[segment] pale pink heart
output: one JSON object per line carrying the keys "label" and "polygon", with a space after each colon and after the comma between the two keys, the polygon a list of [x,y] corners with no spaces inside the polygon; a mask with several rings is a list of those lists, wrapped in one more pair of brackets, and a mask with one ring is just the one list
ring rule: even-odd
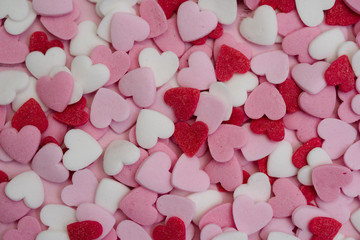
{"label": "pale pink heart", "polygon": [[117,233],[113,227],[110,231],[102,240],[117,240]]}
{"label": "pale pink heart", "polygon": [[146,188],[158,193],[163,194],[171,191],[173,188],[171,185],[171,174],[169,171],[171,167],[171,161],[169,157],[166,153],[162,152],[157,152],[152,154],[147,158],[144,161],[139,167],[137,172],[135,176],[135,180],[141,185]]}
{"label": "pale pink heart", "polygon": [[253,119],[258,119],[265,115],[272,120],[279,120],[285,115],[286,111],[286,106],[284,100],[279,92],[275,87],[275,86],[267,82],[263,82],[252,91],[246,101],[244,109],[247,116]]}
{"label": "pale pink heart", "polygon": [[119,238],[123,240],[133,240],[137,239],[146,240],[153,240],[145,230],[144,228],[132,221],[128,220],[123,220],[125,221],[121,221],[117,227],[116,231]]}
{"label": "pale pink heart", "polygon": [[64,40],[69,40],[75,37],[78,32],[78,26],[76,22],[75,21],[80,15],[80,8],[75,4],[74,4],[72,12],[64,15],[62,16],[53,17],[41,16],[40,21],[45,28],[52,34],[57,37]]}
{"label": "pale pink heart", "polygon": [[236,41],[232,34],[231,34],[224,32],[222,36],[219,38],[215,40],[214,45],[213,52],[215,60],[217,59],[218,53],[220,49],[223,45],[226,45],[235,49],[239,51],[243,54],[249,59],[253,58],[252,57],[252,51],[251,47],[248,46],[250,45],[240,42]]}
{"label": "pale pink heart", "polygon": [[227,162],[233,158],[235,149],[239,149],[243,147],[248,141],[248,136],[246,131],[244,128],[231,124],[221,124],[217,130],[213,134],[209,135],[208,140],[208,144],[211,156],[213,157],[215,161],[222,162]]}
{"label": "pale pink heart", "polygon": [[63,142],[64,137],[67,131],[67,125],[61,123],[53,118],[53,114],[49,114],[47,118],[48,120],[48,128],[43,132],[42,137],[43,138],[50,136],[54,138],[60,144],[64,143]]}
{"label": "pale pink heart", "polygon": [[[102,128],[98,128],[94,126],[93,125],[89,120],[88,122],[81,126],[77,127],[76,128],[76,129],[80,129],[84,131],[93,137],[95,140],[99,140],[101,138],[106,134],[109,129],[109,127]],[[86,106],[84,110],[88,113],[91,111]]]}
{"label": "pale pink heart", "polygon": [[0,37],[1,41],[0,48],[0,63],[7,64],[15,64],[24,62],[26,57],[29,53],[29,51],[28,46],[24,43],[19,41],[19,36],[14,36],[7,33],[4,27],[0,27]]}
{"label": "pale pink heart", "polygon": [[224,163],[213,160],[208,163],[204,170],[209,176],[210,178],[210,183],[220,183],[223,188],[228,191],[233,192],[239,185],[243,183],[243,174],[241,166],[236,156],[237,155],[234,155],[231,160],[228,161]]}
{"label": "pale pink heart", "polygon": [[248,140],[245,146],[242,147],[241,150],[243,154],[245,159],[248,161],[255,161],[265,157],[271,153],[273,151],[274,151],[278,144],[279,143],[271,140],[266,136],[253,133],[251,129],[250,128],[250,124],[247,123],[242,126],[245,130],[247,132]]}
{"label": "pale pink heart", "polygon": [[5,124],[7,114],[7,110],[6,106],[2,106],[4,105],[0,106],[0,131],[1,131]]}
{"label": "pale pink heart", "polygon": [[72,184],[67,186],[62,190],[61,194],[61,198],[64,203],[69,206],[78,206],[83,203],[89,202],[93,202],[95,197],[95,193],[98,185],[98,181],[92,171],[88,169],[86,169],[75,172],[72,177]]}
{"label": "pale pink heart", "polygon": [[171,81],[161,87],[157,90],[154,103],[149,107],[149,109],[154,110],[165,115],[166,116],[174,122],[178,121],[177,120],[177,118],[176,118],[173,110],[170,106],[165,103],[164,99],[164,95],[166,91],[174,87]]}
{"label": "pale pink heart", "polygon": [[183,154],[178,160],[173,169],[172,176],[172,185],[178,189],[187,191],[192,192],[199,192],[207,190],[210,184],[210,180],[208,175],[204,171],[200,169],[200,161],[196,156],[190,158]]}
{"label": "pale pink heart", "polygon": [[352,173],[353,179],[351,183],[344,187],[342,187],[342,190],[345,195],[349,197],[358,197],[360,194],[360,185],[358,184],[360,180],[360,172],[358,171],[352,171]]}
{"label": "pale pink heart", "polygon": [[179,70],[184,69],[182,68],[188,67],[188,60],[191,54],[197,51],[201,51],[204,52],[210,59],[212,56],[212,48],[205,44],[201,45],[195,45],[186,50],[186,51],[181,57],[179,61]]}
{"label": "pale pink heart", "polygon": [[298,64],[294,66],[291,72],[293,78],[297,85],[305,91],[311,94],[317,94],[327,86],[324,76],[325,72],[330,65],[329,63],[320,61],[318,62],[317,62],[312,65],[305,63]]}
{"label": "pale pink heart", "polygon": [[356,141],[358,142],[353,143],[346,151],[344,155],[344,162],[346,165],[348,167],[353,170],[360,170],[360,141]]}
{"label": "pale pink heart", "polygon": [[148,38],[153,38],[162,35],[168,28],[167,20],[164,12],[159,4],[154,0],[143,0],[140,5],[139,10],[140,16],[146,21],[147,21],[150,27],[150,32]]}
{"label": "pale pink heart", "polygon": [[38,128],[32,125],[27,125],[22,128],[19,132],[14,128],[11,127],[3,129],[0,134],[0,144],[3,149],[6,153],[8,155],[13,159],[21,163],[25,164],[31,161],[37,150],[40,144],[41,134]]}
{"label": "pale pink heart", "polygon": [[49,181],[56,183],[61,183],[67,180],[69,176],[69,171],[59,162],[62,160],[63,154],[61,147],[54,143],[49,143],[44,146],[37,152],[32,161],[31,166],[34,171],[41,177]]}
{"label": "pale pink heart", "polygon": [[177,25],[176,17],[174,14],[174,16],[167,20],[168,29],[162,34],[161,35],[154,38],[152,39],[155,43],[163,52],[170,51],[174,52],[178,57],[182,56],[185,50],[185,44],[181,39],[180,34],[179,36]]}
{"label": "pale pink heart", "polygon": [[4,162],[9,162],[13,160],[10,156],[7,155],[1,146],[0,144],[0,160]]}
{"label": "pale pink heart", "polygon": [[314,62],[314,59],[309,55],[308,50],[311,41],[322,32],[317,28],[302,28],[300,29],[295,31],[289,34],[283,39],[282,43],[282,47],[285,53],[289,54],[290,55],[298,55],[298,58],[299,62],[304,63],[309,63],[309,64]]}
{"label": "pale pink heart", "polygon": [[186,227],[190,224],[194,216],[195,212],[195,203],[189,199],[185,197],[170,194],[168,195],[164,195],[158,198],[156,205],[156,206],[158,210],[162,215],[167,216],[167,218],[176,217],[180,218],[184,223]]}
{"label": "pale pink heart", "polygon": [[152,47],[153,48],[157,48],[153,41],[150,39],[148,39],[136,44],[135,44],[131,50],[128,53],[130,60],[130,64],[129,71],[139,68],[139,61],[138,63],[139,55],[140,53],[143,49]]}
{"label": "pale pink heart", "polygon": [[216,224],[220,227],[223,228],[227,228],[232,227],[230,228],[235,228],[235,225],[233,217],[233,208],[232,203],[223,203],[212,208],[203,215],[200,219],[199,224],[199,228],[201,229],[207,225],[212,223]]}
{"label": "pale pink heart", "polygon": [[289,180],[285,178],[282,178],[275,181],[272,189],[275,196],[269,199],[268,203],[272,206],[274,213],[274,217],[280,218],[285,217],[289,217],[296,208],[302,205],[306,205],[307,203],[306,199],[298,187],[294,183]]}
{"label": "pale pink heart", "polygon": [[198,101],[197,107],[194,113],[195,116],[197,116],[196,121],[201,121],[205,123],[208,127],[209,131],[209,135],[215,132],[225,118],[226,112],[226,107],[225,105],[220,99],[213,95],[212,95],[205,92],[200,94],[199,103]]}
{"label": "pale pink heart", "polygon": [[251,70],[256,74],[261,76],[265,75],[267,80],[271,83],[275,84],[279,84],[285,81],[288,76],[289,72],[289,58],[287,54],[280,50],[276,50],[274,51],[266,52],[258,55],[252,58],[251,63]]}
{"label": "pale pink heart", "polygon": [[257,8],[261,0],[244,0],[244,3],[249,9],[254,10]]}
{"label": "pale pink heart", "polygon": [[342,156],[345,152],[355,140],[357,136],[357,130],[352,126],[338,119],[330,118],[321,121],[318,126],[317,130],[319,135],[324,141],[322,147],[328,154],[331,159],[336,159]]}
{"label": "pale pink heart", "polygon": [[33,0],[32,3],[33,3],[33,7],[35,11],[38,15],[49,16],[59,16],[67,14],[73,11],[73,0],[64,0],[60,1],[56,0]]}
{"label": "pale pink heart", "polygon": [[97,64],[100,63],[106,65],[110,71],[110,77],[109,81],[103,86],[108,86],[112,84],[117,82],[128,70],[130,66],[130,59],[126,52],[120,51],[115,51],[113,54],[109,47],[103,45],[99,45],[93,49],[90,56],[93,63],[93,64]]}
{"label": "pale pink heart", "polygon": [[35,217],[27,216],[25,216],[19,221],[17,225],[17,229],[13,229],[9,230],[4,234],[2,239],[5,240],[13,240],[17,239],[26,240],[34,240],[39,232],[41,231],[41,227],[39,222],[38,221]]}
{"label": "pale pink heart", "polygon": [[296,113],[290,114],[285,115],[283,119],[284,124],[287,129],[294,130],[296,131],[296,135],[299,140],[304,143],[312,138],[316,137],[318,136],[317,131],[317,127],[319,123],[321,120],[318,118],[311,116],[307,114],[302,111],[297,111]]}
{"label": "pale pink heart", "polygon": [[277,13],[278,31],[279,35],[284,36],[286,36],[292,32],[293,32],[296,30],[301,29],[304,25],[301,20],[296,10],[294,10],[288,13]]}
{"label": "pale pink heart", "polygon": [[341,193],[341,189],[339,188],[346,186],[351,183],[352,179],[352,175],[350,170],[344,166],[332,164],[325,164],[327,165],[322,165],[315,167],[312,171],[312,181],[317,194],[320,199],[324,201],[329,202],[333,201],[338,198]]}
{"label": "pale pink heart", "polygon": [[104,88],[100,88],[95,95],[91,107],[90,116],[90,120],[93,125],[98,128],[104,128],[110,125],[111,122],[114,121],[120,122],[126,120],[130,115],[130,108],[124,98],[116,92],[109,89]]}
{"label": "pale pink heart", "polygon": [[310,94],[306,92],[302,92],[299,96],[298,100],[300,108],[305,112],[311,115],[312,116],[319,118],[326,118],[332,116],[333,113],[335,109],[337,99],[335,87],[331,86],[326,86],[323,90],[316,94]]}
{"label": "pale pink heart", "polygon": [[212,12],[208,10],[200,11],[199,7],[196,3],[189,1],[182,3],[178,9],[177,16],[177,23],[180,35],[183,41],[188,42],[196,40],[208,35],[212,31],[216,28],[218,21],[216,15]]}
{"label": "pale pink heart", "polygon": [[309,232],[309,228],[308,227],[309,223],[313,218],[318,217],[329,217],[329,214],[327,213],[323,210],[314,206],[308,205],[304,205],[295,209],[292,215],[292,221],[294,224],[296,226],[301,230],[308,232]]}
{"label": "pale pink heart", "polygon": [[360,115],[357,114],[352,110],[351,105],[352,100],[355,95],[357,95],[357,92],[354,90],[347,92],[338,91],[338,97],[343,101],[339,106],[337,112],[338,115],[341,120],[348,123],[352,123],[357,121],[360,119]]}
{"label": "pale pink heart", "polygon": [[120,202],[119,205],[120,210],[128,217],[132,220],[139,224],[147,226],[155,223],[159,217],[159,214],[157,210],[153,205],[156,202],[158,195],[152,191],[146,189],[142,187],[137,187],[129,192]]}
{"label": "pale pink heart", "polygon": [[344,0],[345,4],[355,12],[359,14],[360,14],[360,2],[356,0]]}
{"label": "pale pink heart", "polygon": [[328,213],[331,217],[335,219],[341,223],[345,223],[349,221],[350,217],[350,210],[348,205],[353,201],[353,199],[342,194],[340,194],[338,198],[337,198],[333,201],[329,202],[325,202],[320,199],[321,198],[316,198],[316,202],[319,208],[322,209]]}
{"label": "pale pink heart", "polygon": [[109,212],[107,210],[96,204],[90,203],[84,203],[80,205],[79,205],[77,209],[76,210],[76,217],[78,221],[87,221],[87,220],[99,222],[102,226],[102,233],[99,238],[93,240],[98,240],[102,239],[112,230],[114,225],[115,225],[115,217]]}
{"label": "pale pink heart", "polygon": [[7,184],[7,182],[2,182],[4,183],[0,183],[0,223],[4,223],[7,224],[14,222],[18,220],[27,214],[31,209],[27,207],[23,201],[14,201],[8,198],[5,193],[5,188]]}
{"label": "pale pink heart", "polygon": [[272,232],[282,232],[291,235],[295,235],[292,230],[295,228],[293,227],[295,227],[290,218],[274,218],[261,230],[259,235],[261,239],[267,239],[269,234]]}
{"label": "pale pink heart", "polygon": [[171,166],[173,167],[177,161],[179,157],[179,150],[177,145],[171,144],[172,142],[169,141],[169,139],[160,139],[153,148],[147,150],[149,154],[152,154],[156,152],[162,152],[166,153],[169,157],[171,161]]}
{"label": "pale pink heart", "polygon": [[216,236],[222,233],[223,232],[221,228],[218,225],[214,224],[209,224],[205,226],[201,229],[200,235],[200,239],[203,240],[210,240],[214,238]]}
{"label": "pale pink heart", "polygon": [[71,99],[73,92],[74,85],[74,81],[72,75],[67,72],[63,71],[58,73],[52,78],[48,76],[41,77],[36,83],[36,90],[38,95],[41,100],[46,106],[55,111],[60,112],[64,111]]}
{"label": "pale pink heart", "polygon": [[143,67],[144,68],[139,68],[131,71],[124,75],[118,84],[119,91],[124,95],[128,97],[132,96],[135,103],[137,105],[140,107],[148,107],[153,104],[156,94],[156,86],[154,74],[151,68]]}
{"label": "pale pink heart", "polygon": [[250,197],[246,196],[239,196],[234,200],[233,207],[233,215],[235,224],[238,230],[245,233],[249,234],[253,234],[261,229],[269,223],[273,216],[273,211],[270,205],[267,203],[259,202],[261,203],[254,203]]}
{"label": "pale pink heart", "polygon": [[180,70],[177,76],[177,81],[180,86],[184,87],[195,88],[200,90],[204,90],[209,89],[211,84],[217,81],[216,79],[215,72],[213,64],[210,59],[203,51],[198,51],[191,54],[188,61],[189,66],[188,68],[184,68]]}
{"label": "pale pink heart", "polygon": [[112,121],[110,125],[111,129],[115,132],[119,134],[123,133],[124,132],[130,128],[136,121],[139,113],[141,109],[135,104],[131,98],[127,98],[126,101],[127,102],[130,109],[130,113],[128,118],[125,120],[120,122]]}
{"label": "pale pink heart", "polygon": [[148,23],[143,19],[135,15],[127,13],[118,12],[113,15],[111,23],[111,30],[110,30],[113,47],[117,50],[125,51],[126,52],[130,50],[133,46],[135,41],[141,41],[145,40],[148,36],[150,32],[150,28]]}

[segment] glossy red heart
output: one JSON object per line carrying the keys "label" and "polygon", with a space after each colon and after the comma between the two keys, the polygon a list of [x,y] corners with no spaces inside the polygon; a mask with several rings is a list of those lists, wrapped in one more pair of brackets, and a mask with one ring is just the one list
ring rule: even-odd
{"label": "glossy red heart", "polygon": [[310,232],[314,234],[312,238],[312,240],[332,240],[337,234],[342,226],[343,225],[339,222],[332,218],[324,217],[314,217],[309,223],[309,228]]}
{"label": "glossy red heart", "polygon": [[208,135],[208,126],[203,122],[199,121],[190,126],[188,123],[184,122],[179,122],[175,124],[175,128],[174,137],[179,146],[187,156],[192,157],[197,153],[199,149],[205,141]]}
{"label": "glossy red heart", "polygon": [[350,9],[343,1],[344,0],[336,0],[336,1],[333,7],[325,12],[325,20],[326,24],[331,25],[338,25],[345,26],[352,25],[356,23],[360,20],[360,15],[357,14]]}
{"label": "glossy red heart", "polygon": [[287,80],[278,85],[278,90],[282,96],[284,100],[286,105],[286,109],[287,113],[293,113],[299,110],[298,98],[302,91],[296,84],[294,80],[290,79],[285,79]]}
{"label": "glossy red heart", "polygon": [[182,3],[187,1],[189,0],[158,0],[158,3],[162,8],[165,14],[168,19],[174,14]]}
{"label": "glossy red heart", "polygon": [[176,217],[173,217],[169,218],[165,226],[160,225],[154,228],[153,233],[153,239],[156,240],[185,240],[186,234],[185,224],[184,223],[180,218]]}
{"label": "glossy red heart", "polygon": [[250,62],[248,58],[243,54],[239,51],[233,48],[226,45],[222,45],[218,54],[218,56],[216,62],[216,67],[215,71],[217,79],[224,82],[230,80],[234,73],[240,73],[242,74],[247,72],[250,68]]}
{"label": "glossy red heart", "polygon": [[347,55],[342,55],[333,62],[328,68],[325,73],[325,79],[328,85],[333,86],[339,85],[339,90],[346,92],[353,90],[355,86],[355,75],[348,57]]}
{"label": "glossy red heart", "polygon": [[27,125],[32,125],[38,128],[42,134],[48,127],[48,121],[46,116],[38,102],[35,99],[31,98],[26,102],[17,110],[12,119],[11,123],[12,127],[13,127],[19,131],[23,127]]}
{"label": "glossy red heart", "polygon": [[86,106],[86,100],[83,96],[77,103],[67,106],[65,110],[62,112],[58,113],[58,112],[54,113],[53,118],[58,121],[70,126],[75,127],[84,125],[89,120],[89,116],[87,112],[83,110]]}
{"label": "glossy red heart", "polygon": [[261,0],[260,5],[268,5],[274,8],[274,10],[278,9],[282,12],[286,13],[290,12],[295,9],[295,0]]}
{"label": "glossy red heart", "polygon": [[266,133],[269,139],[275,141],[282,141],[284,138],[285,134],[285,130],[283,122],[281,119],[276,121],[268,119],[267,117],[263,117],[261,118],[252,120],[250,124],[250,128],[253,132],[257,134],[261,134]]}
{"label": "glossy red heart", "polygon": [[0,183],[4,182],[8,182],[9,180],[8,175],[4,172],[0,170]]}
{"label": "glossy red heart", "polygon": [[191,118],[193,115],[196,109],[199,99],[200,95],[200,91],[197,89],[191,88],[180,87],[176,88],[173,88],[166,91],[164,95],[164,100],[166,104],[173,108],[176,118],[180,121],[185,121]]}
{"label": "glossy red heart", "polygon": [[310,139],[306,142],[300,147],[296,150],[292,157],[292,163],[293,163],[295,167],[299,168],[299,169],[307,165],[307,159],[306,159],[309,152],[313,149],[317,147],[321,147],[322,145],[321,139],[318,137]]}
{"label": "glossy red heart", "polygon": [[47,36],[44,32],[38,31],[36,32],[35,32],[30,36],[30,40],[29,47],[30,52],[37,51],[39,51],[45,54],[47,50],[54,47],[58,47],[64,49],[63,43],[61,41],[57,40],[48,41],[48,37]]}
{"label": "glossy red heart", "polygon": [[96,239],[100,237],[103,231],[102,225],[99,222],[95,221],[84,221],[80,222],[77,222],[67,225],[67,229],[70,240],[91,240]]}

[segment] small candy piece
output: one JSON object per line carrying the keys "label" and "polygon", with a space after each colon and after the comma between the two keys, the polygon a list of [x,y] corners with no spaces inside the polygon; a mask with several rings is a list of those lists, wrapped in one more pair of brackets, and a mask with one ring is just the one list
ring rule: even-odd
{"label": "small candy piece", "polygon": [[255,172],[257,173],[252,174],[248,180],[246,184],[241,184],[234,192],[234,198],[236,198],[243,195],[251,198],[256,202],[266,202],[270,199],[271,191],[271,186],[269,181],[269,177],[265,174],[260,172]]}
{"label": "small candy piece", "polygon": [[[4,71],[0,72],[0,108],[2,106],[1,105],[5,105],[12,103],[16,98],[19,92],[26,89],[29,84],[29,77],[25,72],[13,70],[6,70],[8,71]],[[3,112],[1,115],[2,119],[6,117],[6,110],[5,106],[3,111],[5,111],[5,115]],[[4,120],[1,121],[5,121],[5,118]]]}
{"label": "small candy piece", "polygon": [[314,202],[317,196],[315,189],[311,186],[309,186],[301,185],[299,188],[302,193],[305,197],[307,201],[308,206],[309,205],[313,205]]}
{"label": "small candy piece", "polygon": [[245,113],[244,112],[241,108],[235,107],[233,107],[231,116],[229,120],[223,122],[223,124],[231,124],[239,126],[241,126],[244,121],[245,117]]}
{"label": "small candy piece", "polygon": [[329,67],[326,71],[324,76],[326,81],[328,85],[333,86],[339,85],[339,89],[344,92],[348,92],[355,88],[355,75],[352,69],[348,56],[344,55],[342,55],[342,56],[335,60]]}
{"label": "small candy piece", "polygon": [[356,23],[360,20],[360,16],[352,11],[343,1],[344,0],[336,0],[335,5],[329,10],[325,12],[325,23],[329,25],[336,25],[345,26],[352,25]]}
{"label": "small candy piece", "polygon": [[295,0],[261,0],[259,5],[268,5],[274,8],[275,11],[278,8],[281,12],[288,13],[295,9]]}
{"label": "small candy piece", "polygon": [[150,28],[150,32],[148,36],[148,38],[153,38],[162,35],[168,28],[168,26],[165,14],[160,5],[154,0],[145,0],[140,3],[139,11],[141,18],[148,22]]}
{"label": "small candy piece", "polygon": [[285,141],[280,142],[276,149],[269,155],[267,163],[267,172],[269,176],[273,177],[282,178],[296,176],[298,170],[293,164],[291,160],[292,154],[293,154],[293,150],[292,146],[288,141],[284,140]]}
{"label": "small candy piece", "polygon": [[158,3],[162,8],[165,14],[168,19],[176,12],[179,7],[183,2],[184,2],[189,0],[159,0]]}
{"label": "small candy piece", "polygon": [[290,114],[295,112],[299,110],[298,99],[299,96],[302,91],[296,84],[294,80],[293,80],[289,78],[282,83],[278,85],[278,90],[282,96],[285,102],[286,106],[286,112]]}
{"label": "small candy piece", "polygon": [[167,222],[165,226],[160,225],[154,228],[153,232],[153,236],[154,240],[185,240],[186,234],[185,224],[184,223],[180,218],[176,217],[171,217]]}
{"label": "small candy piece", "polygon": [[20,41],[18,36],[14,36],[7,33],[4,27],[0,27],[0,38],[2,42],[0,46],[0,63],[7,64],[15,64],[24,62],[26,58],[29,53],[29,50],[26,44]]}
{"label": "small candy piece", "polygon": [[251,130],[255,133],[257,134],[261,134],[266,133],[269,139],[273,140],[274,141],[282,141],[284,138],[285,134],[285,130],[284,125],[282,120],[280,120],[272,121],[265,117],[262,117],[262,118],[251,121],[250,126]]}
{"label": "small candy piece", "polygon": [[324,10],[327,10],[333,7],[335,3],[335,0],[323,1],[319,1],[313,2],[315,1],[301,0],[296,0],[296,8],[299,15],[304,24],[310,27],[314,27],[318,25],[323,21],[324,15]]}
{"label": "small candy piece", "polygon": [[311,150],[317,147],[321,147],[322,143],[320,138],[316,137],[311,139],[306,142],[300,147],[296,150],[292,157],[292,162],[296,168],[301,168],[307,165],[306,157]]}
{"label": "small candy piece", "polygon": [[34,10],[40,15],[49,16],[59,16],[70,13],[73,9],[73,1],[71,0],[55,1],[57,0],[34,0],[33,3]]}
{"label": "small candy piece", "polygon": [[208,36],[208,37],[212,39],[216,39],[220,38],[223,34],[223,28],[221,24],[219,22],[217,26]]}
{"label": "small candy piece", "polygon": [[38,128],[41,133],[43,133],[48,127],[48,121],[45,114],[41,108],[41,107],[35,99],[31,98],[20,107],[16,112],[13,117],[11,121],[12,126],[19,131],[25,126],[28,125],[32,125]]}
{"label": "small candy piece", "polygon": [[[268,157],[264,157],[264,158],[258,160],[257,163],[259,170],[260,173],[263,173],[267,175],[269,179],[270,184],[272,185],[276,179],[277,178],[269,176],[268,171]],[[273,152],[278,148],[275,148]]]}
{"label": "small candy piece", "polygon": [[219,23],[228,25],[233,23],[236,19],[237,15],[237,1],[235,0],[217,1],[219,0],[199,0],[198,3],[200,9],[205,10],[209,10],[215,13],[219,21]]}
{"label": "small candy piece", "polygon": [[90,240],[99,238],[102,234],[103,230],[102,226],[99,222],[93,221],[84,221],[80,222],[76,222],[68,225],[67,228],[70,240]]}
{"label": "small candy piece", "polygon": [[54,113],[53,118],[54,116],[54,119],[60,122],[73,127],[81,126],[85,124],[89,120],[89,116],[87,112],[83,110],[86,106],[86,104],[87,100],[83,97],[77,103],[67,106],[65,110],[63,112],[59,113]]}
{"label": "small candy piece", "polygon": [[4,172],[0,170],[0,183],[7,182],[9,181],[8,175]]}
{"label": "small candy piece", "polygon": [[337,234],[342,226],[342,224],[334,219],[333,218],[325,217],[314,217],[309,223],[309,231],[315,235],[311,238],[314,240],[327,240],[334,239],[334,238]]}
{"label": "small candy piece", "polygon": [[234,73],[239,73],[243,74],[249,71],[250,67],[250,62],[248,58],[243,54],[239,51],[233,48],[226,45],[223,45],[220,49],[216,62],[216,71],[215,69],[217,79],[224,82],[230,80]]}
{"label": "small candy piece", "polygon": [[57,40],[48,41],[48,37],[47,37],[46,33],[40,31],[36,31],[38,32],[34,32],[30,37],[29,50],[31,52],[35,51],[39,51],[43,53],[44,54],[46,54],[47,50],[53,47],[58,47],[64,49],[63,43],[61,41]]}
{"label": "small candy piece", "polygon": [[13,229],[9,230],[4,234],[2,239],[5,240],[10,240],[19,239],[26,240],[35,239],[39,232],[41,232],[41,227],[37,219],[33,217],[29,216],[25,216],[19,221],[17,225],[17,229]]}
{"label": "small candy piece", "polygon": [[146,232],[144,228],[132,221],[128,220],[123,220],[125,221],[121,221],[117,227],[116,231],[119,238],[122,239],[127,240],[135,239],[148,240],[152,240],[148,233]]}

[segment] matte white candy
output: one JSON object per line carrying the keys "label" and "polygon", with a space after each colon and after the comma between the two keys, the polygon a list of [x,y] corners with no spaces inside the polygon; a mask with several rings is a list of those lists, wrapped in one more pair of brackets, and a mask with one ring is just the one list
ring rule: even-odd
{"label": "matte white candy", "polygon": [[347,55],[351,63],[352,58],[357,51],[359,50],[358,46],[355,42],[351,41],[345,41],[347,42],[343,42],[339,47],[337,51],[337,57],[339,57],[343,55]]}
{"label": "matte white candy", "polygon": [[350,220],[352,224],[355,228],[356,230],[360,232],[360,208],[358,209],[352,213],[351,218],[350,216]]}
{"label": "matte white candy", "polygon": [[296,176],[298,169],[293,165],[292,161],[293,149],[290,143],[289,142],[284,140],[284,141],[280,142],[276,149],[270,154],[268,158],[267,167],[268,175],[272,177],[283,178],[289,177]]}
{"label": "matte white candy", "polygon": [[281,232],[271,232],[268,236],[267,240],[301,240],[295,236],[291,235]]}
{"label": "matte white candy", "polygon": [[4,23],[5,30],[9,33],[13,35],[18,35],[26,31],[32,24],[35,20],[37,16],[34,10],[33,9],[31,1],[26,3],[29,5],[29,12],[28,14],[23,20],[19,21],[14,20],[8,17]]}
{"label": "matte white candy", "polygon": [[28,15],[30,10],[29,9],[28,1],[26,0],[0,0],[0,19],[2,19],[6,17],[8,17],[15,21],[20,21],[25,19]]}
{"label": "matte white candy", "polygon": [[270,199],[271,191],[271,187],[268,176],[266,174],[259,172],[255,172],[257,173],[252,174],[248,180],[247,184],[243,184],[236,188],[233,195],[234,199],[242,194],[251,198],[256,202],[266,202]]}
{"label": "matte white candy", "polygon": [[[356,76],[359,77],[360,77],[360,50],[356,52],[353,56],[351,60],[352,67]],[[358,88],[357,90],[359,90]]]}
{"label": "matte white candy", "polygon": [[14,70],[6,70],[8,71],[4,71],[0,72],[0,105],[5,105],[9,104],[14,101],[15,98],[18,91],[22,90],[28,85],[29,81],[29,77],[25,72]]}
{"label": "matte white candy", "polygon": [[[103,0],[100,2],[99,0],[99,10],[101,14],[105,16],[107,14],[115,9],[119,8],[128,9],[128,12],[137,2],[137,0]],[[126,11],[121,11],[124,12]]]}
{"label": "matte white candy", "polygon": [[225,232],[218,235],[211,240],[248,240],[248,235],[245,233],[237,231],[228,231],[230,232]]}
{"label": "matte white candy", "polygon": [[219,22],[222,24],[231,24],[236,20],[237,14],[237,1],[235,0],[199,0],[198,4],[200,9],[203,10],[209,10],[213,12],[214,12],[217,17]]}
{"label": "matte white candy", "polygon": [[212,83],[209,89],[209,93],[219,98],[225,104],[226,108],[226,112],[225,121],[230,119],[232,113],[233,105],[232,98],[230,93],[230,89],[222,82],[216,82]]}
{"label": "matte white candy", "polygon": [[55,240],[70,240],[68,235],[67,231],[66,231],[48,230],[40,232],[36,237],[36,240],[50,240],[48,239]]}
{"label": "matte white candy", "polygon": [[67,225],[73,223],[77,221],[76,217],[76,213],[75,209],[72,208],[64,205],[58,204],[49,204],[45,206],[41,209],[40,215],[40,219],[43,224],[49,227],[49,230],[64,231],[66,231],[67,227]]}
{"label": "matte white candy", "polygon": [[324,17],[324,10],[327,10],[333,7],[335,3],[335,0],[295,0],[296,4],[296,8],[299,15],[304,24],[310,27],[314,27],[318,25],[323,21]]}

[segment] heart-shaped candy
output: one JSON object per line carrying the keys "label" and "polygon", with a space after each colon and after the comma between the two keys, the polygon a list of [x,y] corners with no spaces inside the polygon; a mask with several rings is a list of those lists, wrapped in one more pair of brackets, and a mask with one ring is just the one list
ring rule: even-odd
{"label": "heart-shaped candy", "polygon": [[69,13],[73,10],[73,1],[71,0],[65,0],[60,2],[55,0],[46,1],[42,0],[34,0],[33,3],[34,10],[40,15],[49,16],[60,16]]}
{"label": "heart-shaped candy", "polygon": [[121,221],[117,227],[116,231],[119,238],[125,240],[137,239],[148,240],[152,240],[148,233],[139,225],[132,221],[128,220],[123,220],[125,221]]}
{"label": "heart-shaped candy", "polygon": [[83,110],[86,106],[87,101],[83,96],[79,101],[71,105],[67,106],[65,110],[63,112],[59,113],[54,113],[53,118],[58,121],[65,124],[70,126],[75,127],[81,126],[88,122],[89,118],[89,117],[88,113]]}
{"label": "heart-shaped candy", "polygon": [[99,222],[95,221],[93,221],[87,220],[89,221],[84,221],[72,223],[67,226],[67,231],[71,240],[91,240],[99,238],[102,234],[103,231],[102,226]]}
{"label": "heart-shaped candy", "polygon": [[314,217],[309,223],[309,231],[315,235],[313,238],[318,238],[333,239],[337,234],[342,226],[342,224],[335,220],[336,219],[325,217]]}
{"label": "heart-shaped candy", "polygon": [[12,229],[7,231],[3,236],[3,240],[9,240],[18,239],[27,240],[31,240],[35,239],[37,235],[41,230],[40,224],[36,218],[29,216],[25,216],[27,217],[24,217],[18,222],[17,229]]}
{"label": "heart-shaped candy", "polygon": [[64,49],[63,43],[61,41],[57,40],[48,41],[48,37],[47,37],[46,33],[39,31],[35,32],[30,36],[29,44],[29,48],[30,52],[37,51],[39,51],[43,53],[44,54],[46,54],[47,50],[48,50],[53,47],[58,47]]}
{"label": "heart-shaped candy", "polygon": [[269,200],[270,199],[271,191],[271,186],[269,181],[269,177],[265,174],[260,172],[258,172],[251,175],[246,184],[242,184],[239,186],[237,188],[234,192],[234,198],[236,198],[243,195],[251,198],[256,202],[265,202]]}
{"label": "heart-shaped candy", "polygon": [[324,10],[327,10],[333,7],[335,3],[335,0],[325,1],[316,1],[316,2],[309,0],[296,0],[296,8],[299,15],[304,24],[310,27],[314,27],[318,25],[323,21],[324,15]]}
{"label": "heart-shaped candy", "polygon": [[15,98],[17,93],[26,88],[29,83],[29,78],[25,72],[13,70],[7,70],[9,71],[4,71],[0,72],[0,104],[2,105],[6,105],[12,103]]}
{"label": "heart-shaped candy", "polygon": [[[4,27],[0,27],[0,38],[2,39],[2,43],[0,47],[0,63],[7,64],[15,64],[24,62],[26,58],[29,53],[29,50],[26,44],[20,41],[18,36],[14,36],[7,33]],[[2,1],[2,3],[8,3],[8,1]]]}

